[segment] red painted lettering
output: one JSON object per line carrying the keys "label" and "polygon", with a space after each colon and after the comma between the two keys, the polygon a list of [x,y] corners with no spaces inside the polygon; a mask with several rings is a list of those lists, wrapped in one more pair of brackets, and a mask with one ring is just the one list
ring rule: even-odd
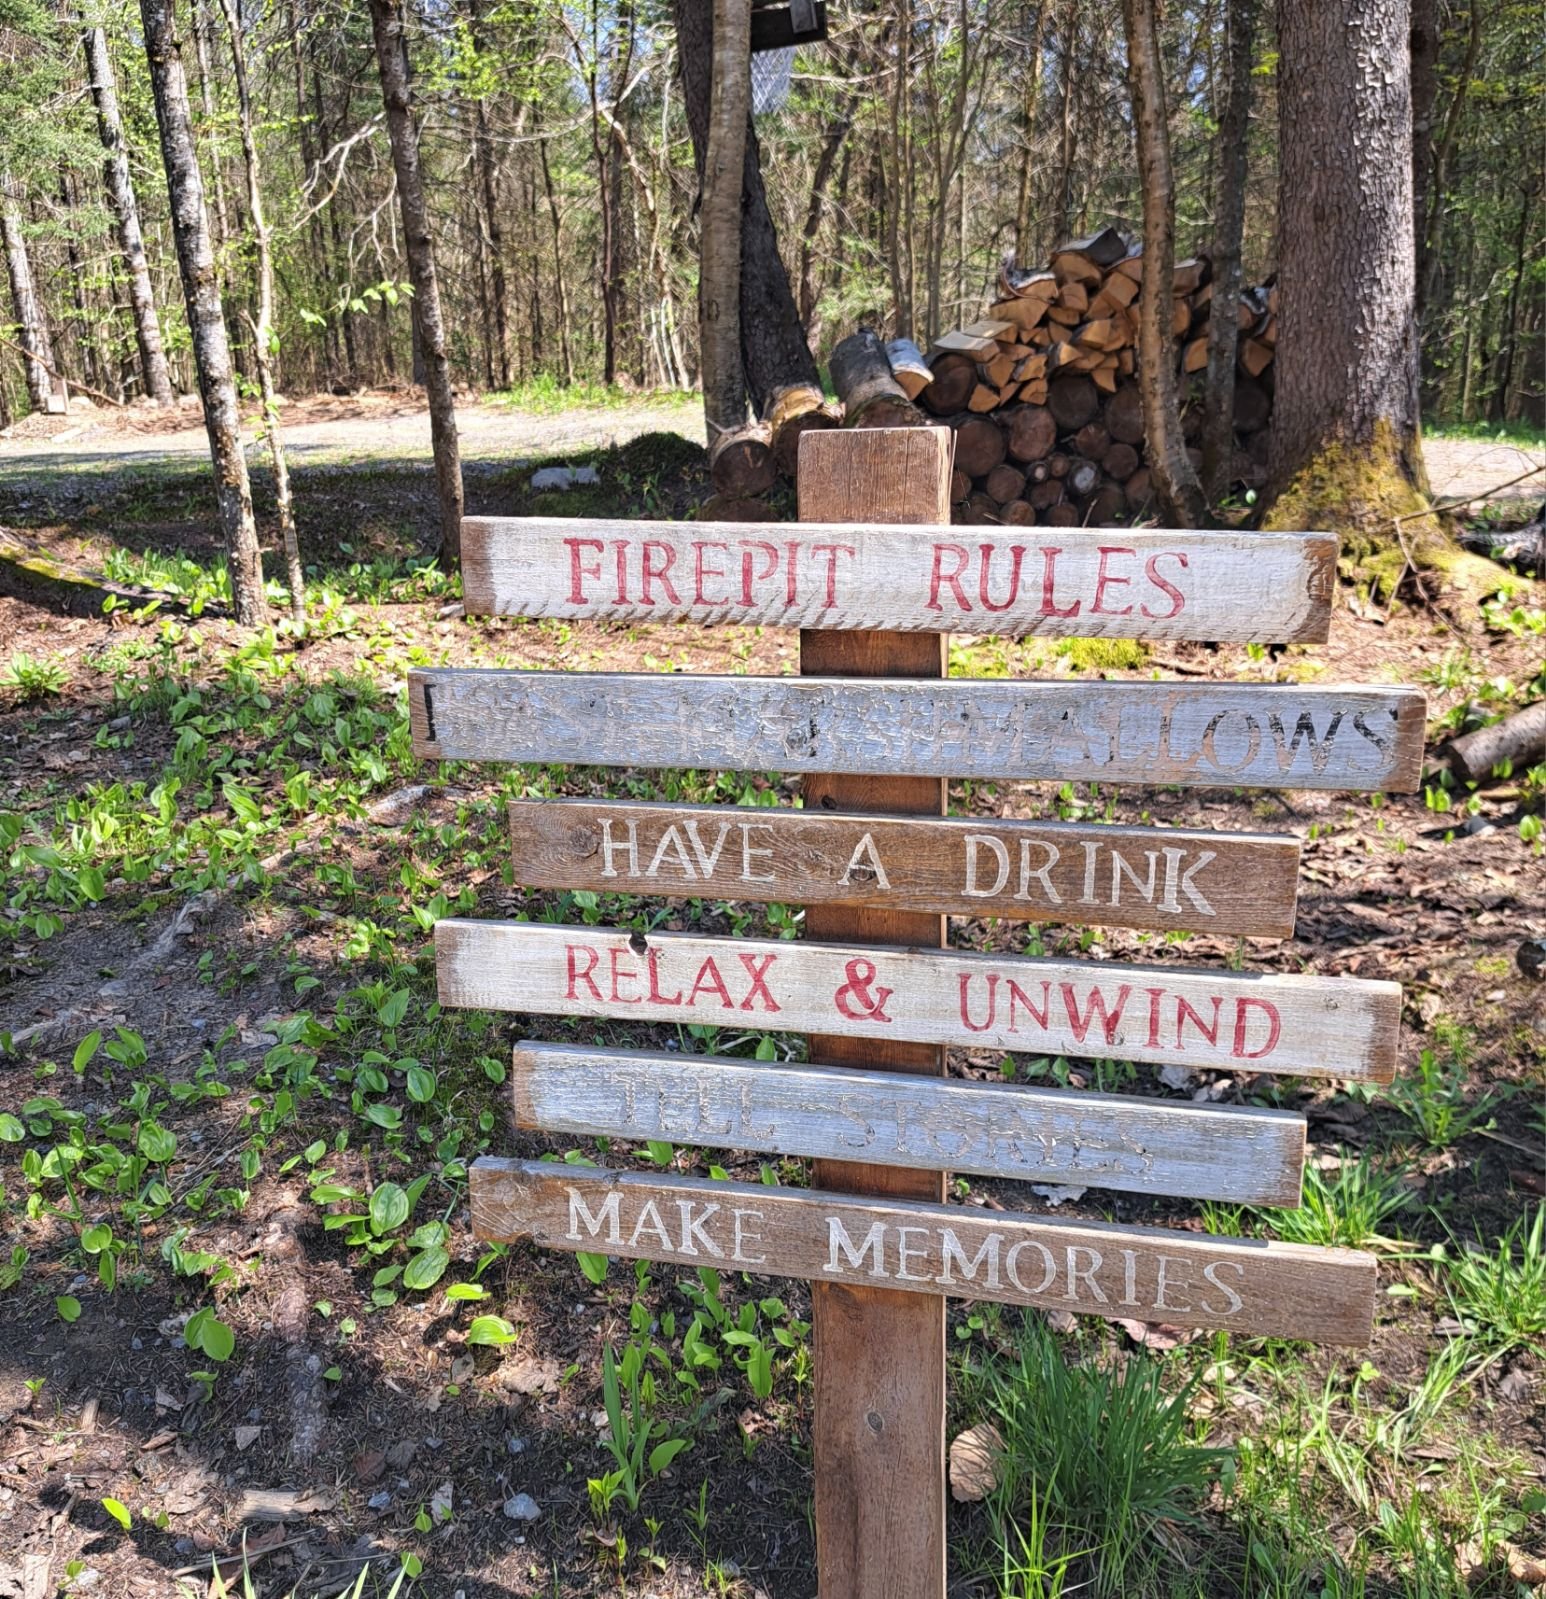
{"label": "red painted lettering", "polygon": [[786,603],[792,607],[796,603],[797,589],[797,565],[800,548],[798,541],[790,540],[786,546]]}
{"label": "red painted lettering", "polygon": [[740,1006],[741,1010],[753,1010],[755,1000],[761,999],[765,1010],[776,1013],[781,1010],[766,985],[765,974],[778,958],[776,953],[756,958],[742,952],[738,957],[751,978],[751,986]]}
{"label": "red painted lettering", "polygon": [[1020,986],[1012,979],[1008,979],[1009,996],[1008,1025],[1011,1031],[1016,1028],[1016,1001],[1022,1004],[1031,1018],[1043,1030],[1047,1029],[1050,1000],[1050,982],[1044,980],[1042,1002],[1039,1009]]}
{"label": "red painted lettering", "polygon": [[[655,603],[652,591],[652,582],[658,581],[672,604],[679,605],[680,600],[668,576],[677,554],[671,546],[661,541],[645,541],[642,548],[642,603],[647,605]],[[652,562],[652,552],[659,552],[663,558],[658,570]]]}
{"label": "red painted lettering", "polygon": [[1212,999],[1213,1013],[1211,1028],[1203,1018],[1184,998],[1177,996],[1176,1049],[1183,1048],[1183,1030],[1188,1018],[1211,1045],[1217,1045],[1220,1020],[1221,999],[1216,996]]}
{"label": "red painted lettering", "polygon": [[1099,550],[1099,559],[1095,592],[1090,614],[1122,616],[1131,614],[1133,607],[1130,603],[1119,610],[1107,609],[1103,605],[1107,587],[1128,586],[1131,580],[1108,572],[1108,558],[1112,556],[1132,556],[1136,554],[1135,549],[1124,547],[1111,547],[1101,546]]}
{"label": "red painted lettering", "polygon": [[619,982],[636,983],[639,975],[635,967],[620,968],[620,961],[625,960],[628,952],[625,947],[614,947],[609,951],[610,959],[611,999],[613,1003],[632,1004],[640,1003],[638,994],[622,994],[619,989]]}
{"label": "red painted lettering", "polygon": [[1013,605],[1018,594],[1025,547],[1020,545],[1010,546],[1011,561],[1006,598],[1002,603],[992,601],[989,594],[990,564],[994,549],[993,544],[985,543],[980,546],[981,560],[979,588],[979,598],[984,609],[991,612],[1000,612],[1008,609]]}
{"label": "red painted lettering", "polygon": [[623,605],[627,603],[627,553],[631,542],[626,539],[613,540],[615,556],[616,590],[616,604]]}
{"label": "red painted lettering", "polygon": [[[584,605],[586,600],[582,585],[582,578],[599,578],[601,570],[599,556],[604,549],[604,541],[582,538],[566,538],[563,542],[569,548],[571,564],[571,583],[569,604]],[[594,568],[588,568],[582,564],[582,548],[590,548],[599,553]]]}
{"label": "red painted lettering", "polygon": [[647,955],[647,967],[649,982],[649,990],[648,997],[651,1002],[670,1006],[682,1004],[682,995],[680,989],[670,996],[665,996],[659,990],[658,951],[652,948]]}
{"label": "red painted lettering", "polygon": [[706,957],[702,964],[689,993],[687,1002],[689,1006],[694,1006],[700,993],[717,993],[724,1009],[733,1009],[733,1002],[713,957]]}
{"label": "red painted lettering", "polygon": [[1056,607],[1054,595],[1055,585],[1055,560],[1062,551],[1060,547],[1045,547],[1043,551],[1044,569],[1042,588],[1041,615],[1056,617],[1072,617],[1079,613],[1082,602],[1077,599],[1069,606],[1061,609]]}
{"label": "red painted lettering", "polygon": [[[925,608],[936,610],[943,610],[939,596],[942,585],[949,585],[954,592],[956,605],[964,613],[969,613],[972,609],[960,581],[969,561],[969,552],[964,545],[937,542],[933,548],[933,568],[931,576],[929,598]],[[943,570],[943,558],[948,553],[956,558],[955,569],[949,573]]]}
{"label": "red painted lettering", "polygon": [[817,544],[812,546],[812,554],[827,554],[826,588],[823,608],[830,608],[836,605],[836,582],[837,562],[839,554],[846,554],[852,558],[856,553],[853,546],[834,544]]}
{"label": "red painted lettering", "polygon": [[716,541],[697,541],[694,546],[695,556],[695,603],[717,605],[728,603],[726,598],[711,598],[704,593],[704,578],[723,578],[727,575],[725,570],[706,566],[706,552],[712,550],[728,551],[728,544]]}
{"label": "red painted lettering", "polygon": [[1130,986],[1125,984],[1119,988],[1115,1010],[1108,1013],[1104,996],[1098,986],[1091,985],[1086,1012],[1080,1017],[1072,984],[1060,984],[1066,1014],[1077,1041],[1083,1043],[1092,1022],[1097,1018],[1107,1046],[1113,1046],[1124,1007],[1131,992]]}
{"label": "red painted lettering", "polygon": [[959,977],[959,995],[961,1023],[970,1031],[977,1032],[988,1030],[994,1023],[996,1010],[996,990],[999,976],[991,973],[986,976],[986,985],[988,1004],[986,1018],[980,1024],[972,1021],[969,1009],[969,993],[971,974],[964,972]]}
{"label": "red painted lettering", "polygon": [[[1237,1000],[1232,1053],[1238,1059],[1258,1059],[1268,1054],[1277,1046],[1281,1033],[1281,1019],[1277,1007],[1269,1002],[1247,997]],[[1269,1031],[1266,1041],[1261,1047],[1253,1050],[1246,1050],[1247,1030],[1247,1012],[1251,1006],[1264,1012],[1268,1020]]]}
{"label": "red painted lettering", "polygon": [[1184,610],[1186,602],[1182,591],[1163,577],[1158,570],[1158,561],[1168,557],[1176,560],[1183,570],[1189,566],[1187,554],[1179,551],[1161,551],[1149,557],[1145,566],[1145,575],[1151,583],[1171,600],[1171,609],[1163,612],[1152,610],[1146,605],[1140,608],[1144,617],[1157,620],[1164,620],[1177,616]]}
{"label": "red painted lettering", "polygon": [[[604,999],[592,975],[598,963],[600,952],[587,946],[566,946],[568,985],[565,998],[572,999],[578,998],[576,983],[583,980],[588,986],[595,1000],[599,1003]],[[577,957],[586,957],[587,963],[582,970],[577,967]]]}
{"label": "red painted lettering", "polygon": [[[741,569],[742,592],[741,599],[743,604],[749,606],[753,605],[753,583],[767,580],[778,570],[780,556],[778,546],[770,542],[755,540],[748,542],[743,550]],[[753,573],[753,553],[756,549],[766,553],[767,563],[765,570]]]}

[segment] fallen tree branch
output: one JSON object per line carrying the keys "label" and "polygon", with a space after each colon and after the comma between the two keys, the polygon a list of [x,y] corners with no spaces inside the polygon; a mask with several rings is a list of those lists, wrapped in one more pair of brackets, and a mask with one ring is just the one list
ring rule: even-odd
{"label": "fallen tree branch", "polygon": [[83,382],[67,377],[39,355],[7,337],[0,335],[0,344],[20,353],[29,361],[41,367],[54,379],[66,387],[65,400],[68,406],[68,391],[73,389],[119,409],[125,408],[125,402],[104,393]]}

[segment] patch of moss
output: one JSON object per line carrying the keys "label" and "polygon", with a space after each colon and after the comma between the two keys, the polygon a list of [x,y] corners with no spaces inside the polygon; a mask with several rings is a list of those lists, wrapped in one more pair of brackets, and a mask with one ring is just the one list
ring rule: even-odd
{"label": "patch of moss", "polygon": [[1431,511],[1428,500],[1406,472],[1396,431],[1388,421],[1380,421],[1367,443],[1334,438],[1298,472],[1271,506],[1261,525],[1271,531],[1332,531],[1342,540],[1339,568],[1343,576],[1374,598],[1387,602],[1409,567],[1438,574],[1476,600],[1497,587],[1498,567],[1459,548],[1449,537],[1441,519]]}
{"label": "patch of moss", "polygon": [[1093,671],[1139,669],[1148,663],[1149,649],[1142,641],[1126,639],[1086,638],[1074,638],[1059,641],[1055,653],[1071,662],[1076,669]]}

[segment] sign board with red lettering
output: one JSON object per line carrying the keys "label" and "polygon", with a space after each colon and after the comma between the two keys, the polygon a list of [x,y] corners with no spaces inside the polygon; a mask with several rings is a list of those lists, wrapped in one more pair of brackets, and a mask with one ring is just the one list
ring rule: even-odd
{"label": "sign board with red lettering", "polygon": [[528,887],[710,897],[796,904],[850,904],[1058,923],[1283,937],[1293,934],[1300,846],[1296,837],[1127,826],[971,819],[890,818],[813,810],[675,805],[581,800],[513,801],[509,807],[515,877]]}
{"label": "sign board with red lettering", "polygon": [[1304,1117],[1291,1113],[865,1070],[523,1042],[515,1047],[512,1076],[516,1124],[528,1129],[832,1159],[1239,1203],[1293,1207],[1299,1204],[1305,1137]]}
{"label": "sign board with red lettering", "polygon": [[751,1184],[625,1173],[483,1157],[469,1168],[474,1231],[479,1238],[506,1242],[528,1237],[544,1247],[783,1276],[1221,1329],[1243,1334],[1359,1345],[1371,1337],[1376,1278],[1375,1257],[1350,1250],[1292,1245]]}
{"label": "sign board with red lettering", "polygon": [[948,777],[1343,790],[1414,790],[1420,778],[1426,707],[1422,691],[1404,688],[1122,681],[899,680],[570,673],[448,668],[415,670],[408,677],[414,753],[429,758],[734,770],[928,775]]}
{"label": "sign board with red lettering", "polygon": [[441,1003],[510,1012],[718,1025],[1139,1061],[1384,1082],[1393,1077],[1400,1010],[1400,986],[1389,982],[1293,975],[1235,973],[1103,962],[657,933],[646,935],[516,922],[446,919],[434,928]]}
{"label": "sign board with red lettering", "polygon": [[465,611],[538,618],[724,622],[799,627],[1203,641],[1321,642],[1327,637],[1338,544],[1329,533],[1050,530],[864,525],[692,523],[470,518],[462,524]]}

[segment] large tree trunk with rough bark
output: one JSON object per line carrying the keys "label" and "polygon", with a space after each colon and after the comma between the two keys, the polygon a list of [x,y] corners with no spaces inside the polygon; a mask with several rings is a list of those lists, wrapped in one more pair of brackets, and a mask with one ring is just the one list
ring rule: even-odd
{"label": "large tree trunk with rough bark", "polygon": [[164,350],[119,111],[114,74],[103,28],[89,25],[81,30],[89,85],[96,112],[99,137],[104,151],[102,175],[127,271],[129,294],[145,394],[160,405],[172,405],[174,398]]}
{"label": "large tree trunk with rough bark", "polygon": [[19,188],[8,174],[0,174],[0,234],[3,238],[11,297],[16,319],[28,397],[34,412],[46,412],[54,383],[50,370],[55,366],[46,316],[36,287],[25,235]]}
{"label": "large tree trunk with rough bark", "polygon": [[1234,424],[1235,372],[1239,333],[1238,318],[1248,156],[1252,53],[1259,0],[1228,0],[1225,10],[1227,41],[1227,80],[1217,136],[1220,156],[1215,204],[1210,309],[1202,438],[1203,482],[1209,502],[1217,504],[1228,486],[1235,447]]}
{"label": "large tree trunk with rough bark", "polygon": [[1152,483],[1163,517],[1177,527],[1198,527],[1206,519],[1206,504],[1200,483],[1188,457],[1179,413],[1173,329],[1174,227],[1174,188],[1155,0],[1122,0],[1143,208],[1143,261],[1138,330],[1138,371]]}
{"label": "large tree trunk with rough bark", "polygon": [[[1420,455],[1408,0],[1279,0],[1280,199],[1279,204],[1280,318],[1273,425],[1270,526],[1340,531],[1346,553],[1359,560],[1382,553],[1397,562],[1395,518],[1424,509],[1426,487]],[[1442,538],[1436,525],[1416,518],[1402,527],[1409,545]]]}
{"label": "large tree trunk with rough bark", "polygon": [[168,187],[172,223],[215,478],[219,521],[226,548],[236,618],[245,626],[261,625],[268,614],[248,476],[239,433],[240,421],[225,323],[184,72],[173,16],[173,0],[141,0],[140,9]]}
{"label": "large tree trunk with rough bark", "polygon": [[741,350],[740,284],[741,270],[741,199],[750,102],[749,44],[750,13],[748,0],[713,0],[713,64],[709,126],[700,211],[700,259],[699,298],[702,386],[708,441],[711,449],[719,436],[736,432],[745,422],[746,389]]}
{"label": "large tree trunk with rough bark", "polygon": [[410,277],[414,291],[414,317],[424,361],[424,383],[430,412],[432,443],[441,511],[440,561],[448,568],[459,568],[463,489],[446,334],[440,299],[433,244],[419,162],[418,136],[411,112],[406,38],[400,0],[370,0],[374,38],[400,203]]}
{"label": "large tree trunk with rough bark", "polygon": [[[780,255],[761,175],[760,154],[754,130],[748,125],[743,176],[740,293],[741,344],[745,377],[753,406],[760,416],[776,392],[794,384],[816,384],[819,380]],[[712,0],[673,0],[684,101],[700,183],[704,177],[710,115],[713,33]]]}

